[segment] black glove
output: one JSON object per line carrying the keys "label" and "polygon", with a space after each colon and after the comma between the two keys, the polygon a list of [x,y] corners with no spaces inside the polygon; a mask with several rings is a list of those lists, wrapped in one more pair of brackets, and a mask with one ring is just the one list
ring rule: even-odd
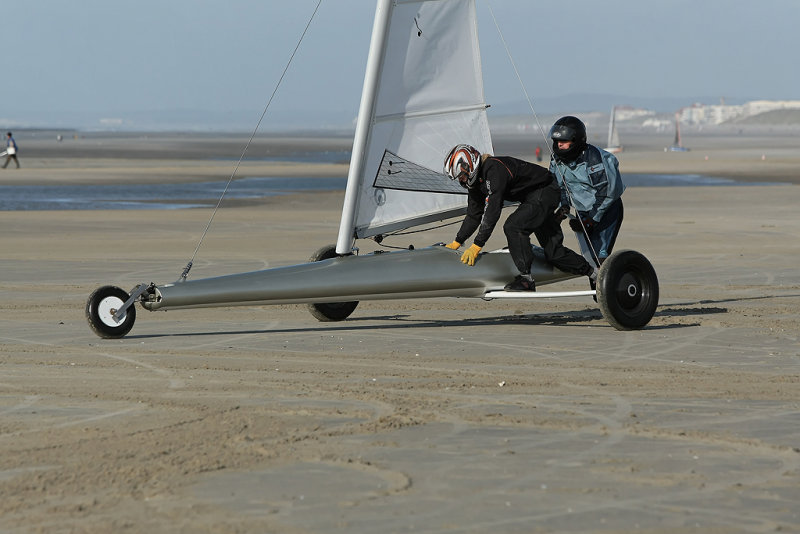
{"label": "black glove", "polygon": [[582,219],[583,227],[580,221],[576,218],[570,219],[569,224],[571,229],[576,232],[583,232],[585,227],[586,232],[591,231],[595,223],[594,220],[588,217]]}
{"label": "black glove", "polygon": [[561,223],[569,215],[570,209],[568,206],[560,206],[555,212],[554,216],[557,222]]}

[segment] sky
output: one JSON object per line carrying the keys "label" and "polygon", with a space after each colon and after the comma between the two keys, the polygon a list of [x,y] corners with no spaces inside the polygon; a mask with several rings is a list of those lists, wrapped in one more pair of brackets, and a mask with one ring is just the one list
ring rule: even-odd
{"label": "sky", "polygon": [[[3,75],[0,97],[0,126],[31,126],[144,128],[159,124],[219,129],[255,126],[319,0],[139,0],[135,2],[116,0],[2,0]],[[486,100],[500,111],[527,113],[527,105],[487,6],[491,7],[537,112],[558,112],[558,106],[579,109],[612,99],[619,105],[679,106],[701,99],[737,103],[757,99],[800,99],[800,69],[796,69],[796,55],[800,47],[800,0],[572,0],[559,2],[532,0],[477,0]],[[351,123],[357,113],[375,6],[374,0],[323,0],[265,117],[265,128],[290,124],[325,127]]]}

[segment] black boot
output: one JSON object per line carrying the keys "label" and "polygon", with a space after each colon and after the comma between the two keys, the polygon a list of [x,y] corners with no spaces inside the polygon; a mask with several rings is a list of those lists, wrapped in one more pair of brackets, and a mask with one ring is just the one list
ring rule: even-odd
{"label": "black boot", "polygon": [[530,274],[521,274],[516,276],[515,280],[506,285],[504,288],[505,291],[536,291],[535,281]]}

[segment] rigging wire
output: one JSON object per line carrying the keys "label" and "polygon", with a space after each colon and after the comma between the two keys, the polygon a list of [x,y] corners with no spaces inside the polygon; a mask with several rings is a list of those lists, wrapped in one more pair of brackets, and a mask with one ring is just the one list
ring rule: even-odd
{"label": "rigging wire", "polygon": [[550,154],[551,158],[553,157],[553,153],[552,148],[549,144],[540,120],[535,110],[524,83],[520,75],[515,62],[496,18],[490,1],[486,3],[497,31],[515,74],[518,80],[529,107],[536,121],[539,131]]}
{"label": "rigging wire", "polygon": [[383,243],[383,240],[387,237],[392,237],[410,235],[429,231],[450,226],[461,223],[461,220],[455,220],[453,221],[444,223],[433,226],[412,230],[404,229],[372,237],[373,241],[382,247],[392,249],[407,250],[409,247],[394,246]]}
{"label": "rigging wire", "polygon": [[296,54],[301,44],[304,39],[313,20],[323,0],[318,0],[317,4],[285,66],[260,116],[258,121],[239,158],[214,209],[194,251],[189,261],[180,276],[179,281],[184,281],[187,277],[202,243],[208,232],[215,216],[243,160],[245,155],[255,136]]}
{"label": "rigging wire", "polygon": [[[535,110],[530,97],[523,82],[509,48],[495,16],[491,3],[487,1],[487,5],[497,31],[516,76],[519,82],[527,102],[536,121],[539,131],[550,154],[551,160],[555,159],[553,149],[545,133],[538,115]],[[598,256],[591,241],[588,237],[588,232],[581,218],[577,217],[583,231],[588,246],[597,265],[599,266]],[[578,212],[572,193],[563,176],[562,175],[561,181],[566,191],[571,206]],[[556,166],[556,171],[558,174],[558,169]]]}
{"label": "rigging wire", "polygon": [[416,230],[398,231],[385,234],[385,236],[396,236],[409,235],[413,234],[432,230],[454,225],[460,223],[461,219],[445,223],[434,226],[423,228]]}

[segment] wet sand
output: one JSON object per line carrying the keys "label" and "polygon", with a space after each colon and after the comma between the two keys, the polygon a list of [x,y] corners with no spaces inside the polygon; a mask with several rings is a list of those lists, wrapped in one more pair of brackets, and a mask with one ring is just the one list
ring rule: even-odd
{"label": "wet sand", "polygon": [[[54,134],[39,133],[35,135],[19,135],[24,147],[20,154],[21,169],[0,169],[0,184],[26,184],[158,183],[204,180],[223,180],[253,176],[346,176],[353,137],[346,135],[329,135],[257,136],[250,142],[248,135],[176,134],[83,134],[57,142]],[[793,135],[740,135],[732,134],[689,137],[684,144],[692,149],[687,152],[672,152],[664,150],[670,143],[669,135],[648,133],[627,135],[624,150],[618,156],[622,173],[653,174],[696,174],[748,182],[774,182],[800,184],[800,154],[797,149],[797,137]],[[495,153],[515,156],[535,162],[533,151],[537,143],[531,141],[530,136],[498,135],[495,139]],[[298,155],[313,158],[321,153],[325,163],[297,163]]]}
{"label": "wet sand", "polygon": [[[617,246],[644,252],[657,270],[661,286],[660,306],[648,328],[622,333],[608,326],[591,298],[509,302],[453,299],[363,302],[344,323],[318,323],[303,306],[217,308],[149,313],[139,307],[133,331],[121,340],[99,340],[83,317],[86,298],[99,285],[112,284],[128,289],[141,282],[175,281],[192,255],[212,211],[208,209],[165,211],[0,212],[0,532],[350,532],[790,532],[800,530],[800,303],[799,188],[795,185],[732,187],[630,188],[625,194],[625,223]],[[196,279],[306,261],[313,251],[335,240],[343,194],[335,191],[269,199],[256,206],[223,205],[199,251],[191,277]],[[1,180],[134,180],[195,179],[199,170],[228,177],[232,162],[195,162],[177,152],[153,161],[122,153],[104,160],[45,154],[19,157],[24,169],[0,173]],[[670,172],[706,165],[706,174],[725,171],[725,139],[711,139],[707,161],[694,149],[680,166],[654,149],[649,156],[633,149],[620,158],[627,172]],[[793,175],[797,160],[757,171],[784,152],[752,162],[731,148],[755,180]],[[391,240],[390,245],[417,247],[452,239],[453,227]],[[328,169],[298,164],[302,173],[346,172],[345,164]],[[504,246],[501,231],[487,247]],[[558,287],[584,289],[582,279]],[[257,162],[259,174],[277,164]]]}

